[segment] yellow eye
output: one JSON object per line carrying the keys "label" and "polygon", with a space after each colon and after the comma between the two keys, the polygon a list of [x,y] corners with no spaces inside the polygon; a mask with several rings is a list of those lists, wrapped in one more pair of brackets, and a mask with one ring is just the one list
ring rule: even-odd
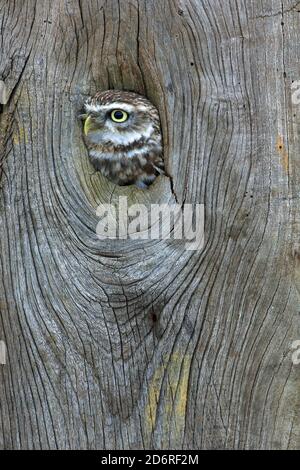
{"label": "yellow eye", "polygon": [[110,115],[112,121],[119,123],[125,122],[128,118],[128,113],[122,110],[113,110]]}

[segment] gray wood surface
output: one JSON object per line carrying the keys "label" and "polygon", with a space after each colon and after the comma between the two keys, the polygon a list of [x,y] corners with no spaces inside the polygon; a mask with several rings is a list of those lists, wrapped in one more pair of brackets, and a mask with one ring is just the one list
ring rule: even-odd
{"label": "gray wood surface", "polygon": [[[291,83],[300,79],[299,51],[300,3],[295,0],[52,0],[0,0],[0,77],[7,86],[10,101],[1,108],[0,123],[1,194],[0,200],[1,294],[0,339],[7,344],[7,364],[0,366],[0,448],[11,449],[226,449],[294,449],[300,447],[300,367],[291,362],[291,344],[300,338],[299,311],[300,267],[299,222],[300,146],[300,106],[292,103]],[[100,89],[129,89],[146,94],[159,108],[163,127],[166,166],[173,180],[161,177],[147,193],[132,188],[116,188],[92,170],[82,138],[82,128],[77,116],[85,97]],[[100,202],[116,201],[119,195],[127,195],[131,201],[205,203],[205,246],[201,252],[187,251],[182,243],[169,241],[99,241],[95,232],[98,219],[94,210]]]}

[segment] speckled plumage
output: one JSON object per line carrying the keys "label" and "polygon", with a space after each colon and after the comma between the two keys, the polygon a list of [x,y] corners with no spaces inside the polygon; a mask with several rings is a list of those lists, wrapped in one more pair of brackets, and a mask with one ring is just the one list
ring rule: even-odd
{"label": "speckled plumage", "polygon": [[[164,174],[164,166],[162,154],[162,142],[159,115],[157,109],[144,97],[132,92],[113,90],[99,92],[85,102],[85,110],[84,119],[89,119],[85,140],[92,163],[97,170],[114,183],[121,186],[134,184],[140,188],[147,188],[159,174]],[[127,113],[128,121],[120,123],[113,122],[110,116],[113,110],[121,110]]]}

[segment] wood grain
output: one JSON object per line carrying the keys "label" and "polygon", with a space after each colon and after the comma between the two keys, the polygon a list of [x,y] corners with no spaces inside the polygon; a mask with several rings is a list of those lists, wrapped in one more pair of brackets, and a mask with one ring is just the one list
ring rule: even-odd
{"label": "wood grain", "polygon": [[[291,100],[291,83],[300,79],[299,50],[300,4],[293,0],[108,0],[13,0],[0,0],[0,78],[6,82],[10,97],[0,116],[1,213],[1,306],[0,337],[7,345],[7,365],[0,365],[0,449],[297,449],[300,444],[300,367],[292,364],[290,347],[294,340],[300,339],[299,308],[300,277],[299,216],[299,195],[300,109]],[[82,130],[77,115],[86,96],[108,88],[128,89],[143,93],[157,105],[162,119],[166,166],[172,179],[161,177],[146,194],[133,188],[116,188],[92,170],[82,138]],[[205,203],[205,246],[201,252],[187,251],[183,243],[168,241],[100,241],[96,235],[96,206],[101,202],[117,201],[119,195],[127,195],[131,201]]]}

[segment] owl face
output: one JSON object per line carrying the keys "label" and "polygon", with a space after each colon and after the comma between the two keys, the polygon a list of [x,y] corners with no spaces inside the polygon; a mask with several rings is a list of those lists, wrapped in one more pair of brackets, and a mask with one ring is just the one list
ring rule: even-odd
{"label": "owl face", "polygon": [[84,125],[84,132],[86,139],[92,143],[104,146],[107,145],[118,146],[129,146],[142,140],[146,143],[153,133],[158,133],[160,126],[158,112],[154,106],[146,99],[134,93],[111,91],[98,94],[94,98],[87,101],[85,105],[86,113],[86,117]]}
{"label": "owl face", "polygon": [[162,142],[158,110],[144,97],[132,92],[109,90],[104,92],[99,92],[93,97],[88,99],[85,104],[84,125],[83,129],[86,143],[91,161],[95,168],[111,181],[119,185],[129,185],[134,184],[138,187],[144,189],[150,185],[159,174],[164,174],[164,168],[162,156]]}

